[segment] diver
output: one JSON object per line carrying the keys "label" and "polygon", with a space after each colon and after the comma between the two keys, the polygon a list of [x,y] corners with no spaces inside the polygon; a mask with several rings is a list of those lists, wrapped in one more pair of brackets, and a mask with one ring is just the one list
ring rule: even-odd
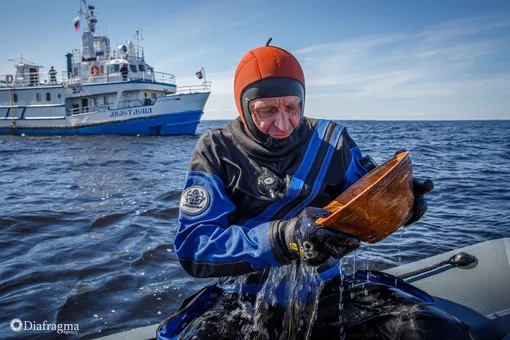
{"label": "diver", "polygon": [[[362,278],[351,276],[341,298],[339,287],[342,281],[337,261],[360,246],[360,241],[354,236],[316,225],[315,219],[326,214],[321,209],[368,172],[370,168],[346,128],[334,122],[305,117],[305,79],[300,63],[292,54],[278,47],[269,46],[269,41],[266,45],[248,52],[240,61],[235,72],[234,87],[235,102],[240,116],[224,127],[214,129],[201,136],[192,154],[180,205],[179,228],[174,244],[179,261],[186,272],[195,277],[219,279],[216,284],[206,287],[185,301],[178,312],[162,323],[158,330],[158,339],[245,339],[266,338],[277,339],[300,338],[304,333],[288,331],[285,320],[286,308],[279,305],[269,306],[264,316],[265,332],[248,327],[253,321],[249,312],[233,313],[241,300],[253,303],[256,295],[267,278],[269,269],[298,262],[317,267],[325,283],[320,295],[316,319],[311,330],[311,339],[335,339],[343,332],[345,339],[385,339],[468,338],[470,332],[466,325],[434,307],[424,297],[420,298],[382,284],[368,281],[362,285],[370,294],[361,294],[356,283]],[[427,208],[420,182],[415,183],[415,200],[414,213],[407,225],[414,223],[422,217]],[[247,274],[246,285],[256,289],[243,295],[228,290],[229,283],[237,277]],[[343,311],[339,310],[340,297],[344,306]]]}

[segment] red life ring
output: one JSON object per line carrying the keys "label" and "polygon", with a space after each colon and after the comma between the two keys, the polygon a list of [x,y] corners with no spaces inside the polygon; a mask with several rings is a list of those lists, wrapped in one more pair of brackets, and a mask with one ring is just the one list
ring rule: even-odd
{"label": "red life ring", "polygon": [[9,74],[7,74],[5,79],[6,81],[6,83],[11,84],[13,81],[13,76]]}
{"label": "red life ring", "polygon": [[91,69],[91,75],[95,76],[99,74],[99,67],[97,66],[92,66]]}

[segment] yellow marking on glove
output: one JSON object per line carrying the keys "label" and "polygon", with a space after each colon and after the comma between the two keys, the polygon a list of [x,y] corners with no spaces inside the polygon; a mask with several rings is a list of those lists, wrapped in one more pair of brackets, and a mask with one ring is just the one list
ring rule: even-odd
{"label": "yellow marking on glove", "polygon": [[295,243],[289,243],[289,248],[294,251],[298,251],[298,245]]}

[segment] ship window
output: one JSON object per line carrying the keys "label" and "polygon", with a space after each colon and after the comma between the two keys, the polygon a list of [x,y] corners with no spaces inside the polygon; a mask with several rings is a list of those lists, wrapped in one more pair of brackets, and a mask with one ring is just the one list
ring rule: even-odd
{"label": "ship window", "polygon": [[147,93],[144,93],[145,98],[147,98]]}
{"label": "ship window", "polygon": [[17,94],[14,94],[13,96],[13,100],[14,102],[18,102],[18,98]]}
{"label": "ship window", "polygon": [[78,76],[79,75],[78,70],[77,66],[76,68],[75,66],[73,73],[74,76]]}
{"label": "ship window", "polygon": [[100,73],[103,74],[104,74],[104,65],[100,66]]}
{"label": "ship window", "polygon": [[145,70],[145,65],[141,64],[139,66],[139,70],[140,72],[144,72]]}
{"label": "ship window", "polygon": [[56,96],[60,99],[61,98],[61,94],[60,93]]}
{"label": "ship window", "polygon": [[51,93],[46,93],[46,101],[51,101]]}
{"label": "ship window", "polygon": [[151,95],[152,99],[156,99],[156,95],[157,97],[156,93],[152,93]]}
{"label": "ship window", "polygon": [[103,98],[104,102],[104,105],[108,105],[108,96],[104,96]]}
{"label": "ship window", "polygon": [[41,95],[42,94],[38,93],[37,92],[36,97],[37,102],[40,102],[41,100]]}
{"label": "ship window", "polygon": [[129,65],[130,67],[131,72],[137,72],[137,68],[136,65],[130,65],[132,64]]}
{"label": "ship window", "polygon": [[112,66],[112,73],[120,72],[120,66],[117,64],[113,65]]}

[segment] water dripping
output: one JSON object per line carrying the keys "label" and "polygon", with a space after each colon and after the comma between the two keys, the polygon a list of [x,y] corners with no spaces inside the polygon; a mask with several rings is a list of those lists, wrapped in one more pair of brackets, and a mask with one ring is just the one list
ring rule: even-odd
{"label": "water dripping", "polygon": [[400,248],[400,244],[401,243],[397,244],[397,252],[398,266],[402,265],[401,264]]}
{"label": "water dripping", "polygon": [[273,304],[277,299],[275,292],[278,286],[283,280],[288,273],[290,266],[285,266],[272,268],[269,270],[269,274],[266,280],[257,294],[255,304],[253,308],[254,310],[253,321],[246,334],[255,333],[255,334],[259,333],[260,336],[267,334],[267,330],[265,330],[263,316],[265,314],[263,306],[268,299]]}
{"label": "water dripping", "polygon": [[405,230],[405,224],[402,228],[400,236],[400,239],[403,235]]}
{"label": "water dripping", "polygon": [[[247,338],[269,338],[268,330],[265,327],[266,319],[268,315],[267,310],[279,303],[283,306],[288,306],[283,322],[282,329],[285,337],[293,339],[310,339],[313,326],[317,316],[317,310],[321,291],[323,287],[323,283],[316,268],[297,262],[290,265],[277,268],[271,268],[268,276],[261,289],[256,296],[255,303],[253,307],[253,316],[249,325],[246,329]],[[283,301],[276,296],[276,291],[282,291],[281,288],[285,288],[284,291]]]}
{"label": "water dripping", "polygon": [[339,262],[339,273],[340,277],[339,294],[339,303],[338,307],[339,313],[339,323],[340,327],[339,332],[339,339],[342,340],[344,339],[343,315],[343,303],[342,299],[343,287],[344,280],[343,267],[343,260],[342,258]]}
{"label": "water dripping", "polygon": [[356,249],[354,249],[353,254],[353,274],[357,273],[356,272]]}
{"label": "water dripping", "polygon": [[[398,266],[402,265],[401,264],[401,260],[402,260],[400,253],[400,242],[397,247],[398,247],[397,254],[398,262]],[[405,226],[403,226],[400,234],[400,238],[402,238],[403,235],[405,230]]]}
{"label": "water dripping", "polygon": [[289,305],[289,310],[288,337],[291,339],[310,339],[313,326],[317,316],[317,311],[320,295],[324,284],[318,272],[316,267],[311,267],[303,263],[297,263],[292,266],[293,268],[290,283]]}
{"label": "water dripping", "polygon": [[366,270],[368,273],[369,269],[369,264],[368,257],[369,255],[370,249],[370,245],[367,241],[366,245],[366,249],[365,254],[367,254],[368,254],[368,255],[366,255],[367,259],[366,260]]}
{"label": "water dripping", "polygon": [[241,275],[235,278],[234,284],[235,288],[238,293],[239,299],[240,300],[243,294],[243,288],[245,287],[248,277],[248,275]]}
{"label": "water dripping", "polygon": [[311,338],[312,328],[313,330],[313,325],[317,317],[317,312],[320,298],[320,294],[324,286],[324,283],[320,277],[316,267],[312,267],[314,272],[313,274],[316,280],[317,286],[316,285],[315,297],[313,305],[313,312],[309,320],[308,321],[306,338],[307,340]]}

